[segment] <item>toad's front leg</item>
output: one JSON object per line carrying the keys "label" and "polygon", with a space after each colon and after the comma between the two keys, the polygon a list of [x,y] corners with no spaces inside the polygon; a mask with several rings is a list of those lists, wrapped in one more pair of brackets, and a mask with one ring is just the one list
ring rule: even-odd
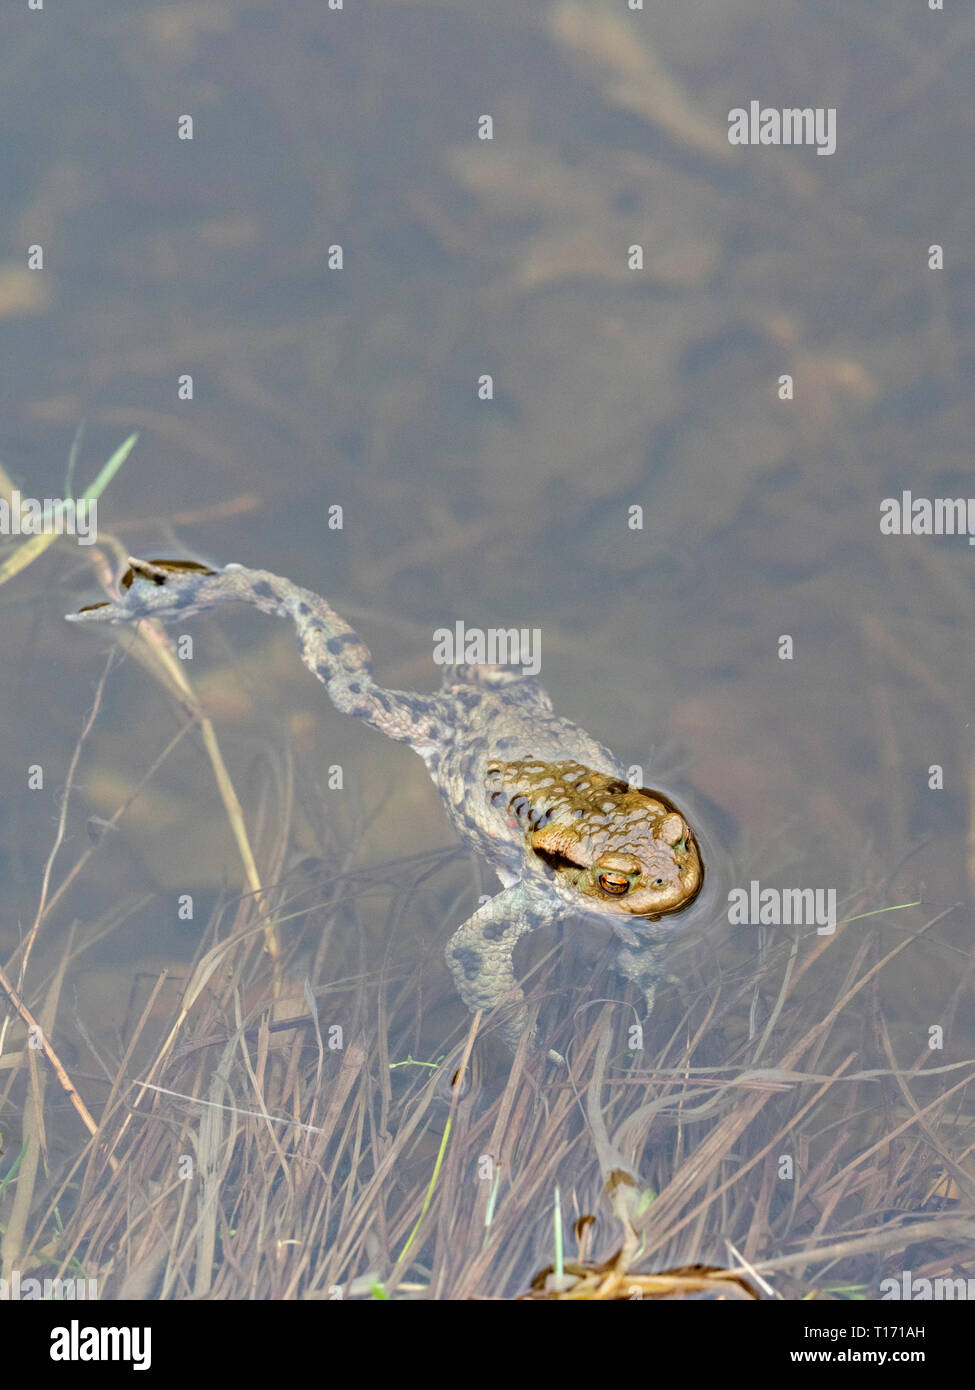
{"label": "toad's front leg", "polygon": [[521,936],[561,917],[563,910],[558,900],[529,883],[523,881],[506,888],[485,904],[456,930],[446,949],[446,959],[460,994],[471,1011],[489,1010],[502,1003],[515,1005],[502,1026],[502,1038],[513,1051],[527,1026],[528,1012],[523,993],[515,978],[513,966],[513,949]]}
{"label": "toad's front leg", "polygon": [[617,966],[619,973],[636,985],[643,993],[646,1011],[645,1018],[649,1018],[653,1010],[657,985],[671,981],[673,977],[668,974],[663,965],[668,948],[663,941],[648,936],[646,932],[634,930],[621,924],[614,924],[614,931],[620,942],[617,955]]}

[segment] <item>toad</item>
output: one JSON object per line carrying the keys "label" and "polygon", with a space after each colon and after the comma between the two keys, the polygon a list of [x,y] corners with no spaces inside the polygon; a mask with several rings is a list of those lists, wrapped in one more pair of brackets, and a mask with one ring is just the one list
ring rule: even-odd
{"label": "toad", "polygon": [[514,971],[513,948],[524,934],[570,915],[603,918],[619,938],[618,968],[641,992],[649,1015],[662,970],[666,931],[654,925],[689,906],[701,891],[704,869],[694,829],[663,793],[629,785],[618,758],[577,725],[555,714],[550,699],[536,679],[514,666],[454,665],[444,669],[441,690],[431,694],[387,689],[374,681],[369,648],[324,598],[275,574],[231,563],[217,570],[187,561],[146,561],[130,558],[119,601],[93,605],[68,618],[85,624],[184,619],[226,603],[241,602],[294,622],[301,660],[325,686],[334,706],[394,740],[408,744],[423,759],[459,837],[494,868],[503,887],[457,928],[446,947],[446,960],[460,994],[471,1012],[506,1005],[501,1026],[505,1042],[515,1048],[528,1023],[528,1010]]}

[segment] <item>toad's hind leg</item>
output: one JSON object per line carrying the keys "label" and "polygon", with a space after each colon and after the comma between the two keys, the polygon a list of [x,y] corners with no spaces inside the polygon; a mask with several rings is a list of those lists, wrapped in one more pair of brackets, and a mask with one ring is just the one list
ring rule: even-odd
{"label": "toad's hind leg", "polygon": [[502,1037],[513,1051],[528,1023],[528,1012],[523,993],[514,976],[513,955],[515,944],[522,935],[558,918],[561,914],[560,905],[522,881],[505,889],[484,905],[457,929],[446,948],[447,963],[462,997],[471,1011],[490,1010],[502,1002],[515,1006],[502,1025]]}
{"label": "toad's hind leg", "polygon": [[219,571],[179,562],[149,562],[130,558],[130,570],[122,581],[124,592],[119,602],[97,605],[70,617],[77,622],[136,621],[145,617],[157,617],[164,621],[187,617],[228,603],[243,602],[271,615],[290,618],[294,622],[301,660],[325,685],[333,704],[397,741],[409,743],[421,756],[436,748],[443,737],[443,697],[384,689],[373,680],[371,654],[365,643],[324,598],[275,574],[231,563]]}

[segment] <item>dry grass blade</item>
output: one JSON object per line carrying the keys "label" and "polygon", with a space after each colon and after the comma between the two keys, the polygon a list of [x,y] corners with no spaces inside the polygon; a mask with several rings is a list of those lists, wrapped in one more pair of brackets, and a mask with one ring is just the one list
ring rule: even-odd
{"label": "dry grass blade", "polygon": [[70,954],[70,940],[52,981],[41,1012],[40,1021],[36,1021],[0,970],[0,983],[27,1026],[30,1081],[29,1095],[24,1107],[23,1134],[25,1145],[13,1204],[3,1237],[0,1259],[4,1278],[8,1280],[14,1267],[22,1267],[27,1225],[34,1200],[35,1186],[42,1157],[45,1172],[49,1171],[44,1120],[45,1081],[43,1072],[36,1066],[36,1053],[42,1050],[54,1069],[60,1084],[91,1133],[95,1130],[94,1122],[48,1040],[49,1033],[53,1031],[64,981],[64,965]]}
{"label": "dry grass blade", "polygon": [[[0,966],[0,986],[25,1024],[28,1036],[28,1051],[41,1050],[49,1061],[65,1094],[92,1136],[97,1132],[97,1125],[49,1041],[47,1029],[34,1017],[3,970]],[[43,1018],[50,1016],[49,1027],[53,1027],[54,1014],[47,1005]],[[61,978],[60,970],[56,981],[60,987]]]}

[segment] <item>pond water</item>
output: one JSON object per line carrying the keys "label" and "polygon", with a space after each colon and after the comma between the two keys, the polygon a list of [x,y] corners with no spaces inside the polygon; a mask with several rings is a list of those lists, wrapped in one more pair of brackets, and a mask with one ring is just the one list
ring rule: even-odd
{"label": "pond water", "polygon": [[[802,999],[825,1015],[862,944],[877,958],[906,941],[869,996],[892,1050],[852,1004],[835,1028],[860,1070],[963,1062],[975,1055],[970,985],[975,839],[970,619],[975,551],[967,535],[883,534],[883,500],[967,498],[971,492],[975,276],[971,242],[970,69],[975,20],[902,3],[769,7],[754,0],[712,0],[692,6],[410,0],[332,10],[318,0],[230,0],[198,5],[77,0],[64,13],[23,11],[9,25],[3,68],[4,153],[0,308],[5,334],[0,463],[23,496],[62,497],[73,442],[79,490],[132,431],[139,442],[98,503],[99,547],[63,540],[2,587],[2,958],[9,957],[34,919],[73,753],[113,640],[68,628],[62,614],[99,597],[93,554],[183,555],[268,568],[327,595],[366,638],[388,685],[433,687],[432,632],[455,624],[540,630],[542,679],[556,705],[658,785],[682,787],[701,809],[732,886],[834,892],[838,917],[871,912],[829,942],[806,926],[796,960],[820,952]],[[37,1004],[72,922],[92,938],[70,979],[90,1039],[113,1053],[125,1031],[134,979],[191,958],[199,931],[172,912],[173,894],[192,892],[206,909],[243,886],[237,849],[196,735],[186,735],[112,830],[100,831],[179,730],[175,705],[131,652],[109,675],[74,778],[54,885],[90,843],[98,848],[44,924],[24,992]],[[452,838],[418,761],[336,713],[294,657],[292,635],[246,613],[196,628],[195,685],[215,723],[247,817],[274,816],[258,799],[290,747],[297,805],[320,805],[331,766],[343,765],[346,790],[324,813],[359,871],[449,847]],[[728,112],[750,105],[835,110],[835,150],[727,142]],[[740,977],[793,945],[790,929],[729,924],[697,947],[694,968],[713,987],[712,950]],[[312,811],[297,820],[293,852],[318,852]],[[430,919],[435,959],[452,906],[446,887]],[[132,920],[99,943],[95,927],[129,904]]]}

